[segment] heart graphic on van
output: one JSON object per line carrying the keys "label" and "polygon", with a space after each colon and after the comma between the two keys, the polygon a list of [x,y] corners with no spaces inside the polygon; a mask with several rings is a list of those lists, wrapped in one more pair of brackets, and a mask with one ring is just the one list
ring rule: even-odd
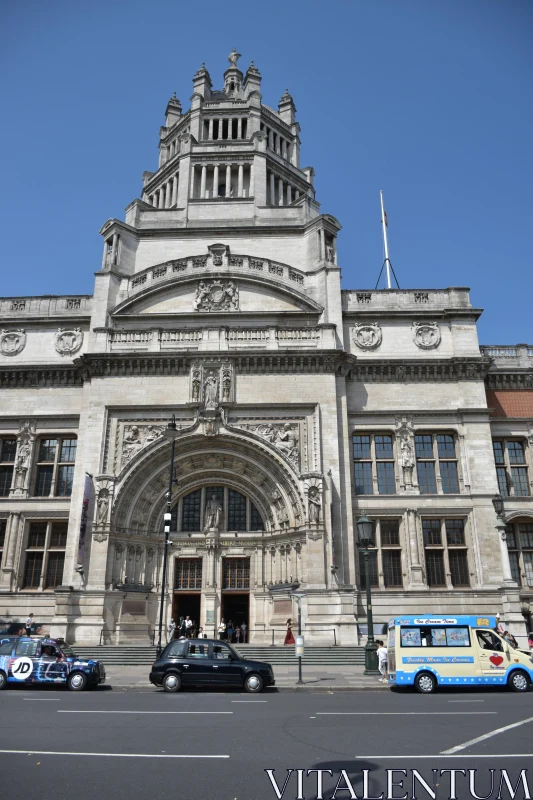
{"label": "heart graphic on van", "polygon": [[504,661],[503,657],[499,655],[492,655],[489,659],[490,662],[497,667],[498,666]]}

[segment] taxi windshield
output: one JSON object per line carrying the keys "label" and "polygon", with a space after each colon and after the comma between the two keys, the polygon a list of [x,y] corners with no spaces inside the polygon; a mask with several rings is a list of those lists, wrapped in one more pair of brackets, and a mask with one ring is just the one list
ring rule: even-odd
{"label": "taxi windshield", "polygon": [[78,656],[77,655],[74,651],[71,646],[65,643],[63,644],[62,644],[60,649],[67,658],[75,658]]}

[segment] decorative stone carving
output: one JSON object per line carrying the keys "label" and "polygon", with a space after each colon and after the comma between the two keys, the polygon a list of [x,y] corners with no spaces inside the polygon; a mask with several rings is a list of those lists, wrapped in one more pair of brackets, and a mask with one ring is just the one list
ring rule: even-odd
{"label": "decorative stone carving", "polygon": [[234,391],[234,377],[233,366],[231,362],[226,362],[222,364],[192,364],[190,375],[190,394],[191,402],[202,404],[203,410],[214,411],[218,409],[220,403],[228,403],[233,401]]}
{"label": "decorative stone carving", "polygon": [[83,333],[80,328],[71,329],[59,328],[54,338],[55,349],[61,356],[69,356],[74,354],[80,350],[83,342]]}
{"label": "decorative stone carving", "polygon": [[108,520],[109,504],[109,491],[105,488],[101,488],[98,494],[97,505],[97,525],[106,525]]}
{"label": "decorative stone carving", "polygon": [[211,469],[220,469],[223,465],[223,461],[220,455],[213,454],[209,454],[204,457],[204,467]]}
{"label": "decorative stone carving", "polygon": [[210,410],[215,410],[218,406],[218,399],[219,383],[218,378],[214,370],[210,370],[204,378],[203,395],[203,404],[205,409]]}
{"label": "decorative stone carving", "polygon": [[227,245],[221,244],[215,244],[208,247],[208,249],[211,255],[213,266],[218,267],[223,266],[224,255],[229,254],[229,249]]}
{"label": "decorative stone carving", "polygon": [[416,484],[413,480],[413,474],[416,462],[415,456],[414,431],[412,420],[405,416],[396,420],[396,438],[399,446],[400,454],[400,464],[402,471],[403,480],[401,482],[404,491],[412,493],[416,491]]}
{"label": "decorative stone carving", "polygon": [[299,466],[299,441],[298,426],[287,423],[280,425],[273,425],[270,423],[262,423],[249,428],[250,431],[272,444],[290,460],[295,466]]}
{"label": "decorative stone carving", "polygon": [[231,280],[217,280],[205,281],[201,280],[198,285],[193,303],[193,309],[196,311],[211,311],[215,312],[224,311],[239,311],[239,290],[237,285]]}
{"label": "decorative stone carving", "polygon": [[318,524],[320,520],[321,501],[320,496],[320,489],[316,486],[310,486],[308,492],[308,516],[310,524]]}
{"label": "decorative stone carving", "polygon": [[232,467],[234,472],[235,472],[241,475],[245,473],[246,466],[245,462],[240,459],[236,458],[233,458]]}
{"label": "decorative stone carving", "polygon": [[9,330],[3,329],[0,335],[0,351],[7,356],[16,356],[23,350],[26,344],[26,332],[22,329]]}
{"label": "decorative stone carving", "polygon": [[17,441],[17,448],[14,471],[14,485],[13,494],[18,497],[27,491],[27,479],[32,459],[32,455],[35,438],[35,425],[30,421],[25,421],[20,425]]}
{"label": "decorative stone carving", "polygon": [[356,324],[352,330],[352,338],[354,343],[360,348],[365,350],[369,350],[378,348],[382,341],[382,329],[378,323],[368,323],[364,324]]}
{"label": "decorative stone carving", "polygon": [[117,543],[115,546],[115,558],[120,558],[122,555],[124,551],[124,547],[121,543]]}
{"label": "decorative stone carving", "polygon": [[218,532],[223,508],[215,493],[213,493],[208,501],[207,501],[205,509],[204,528],[204,532]]}
{"label": "decorative stone carving", "polygon": [[163,435],[164,427],[150,424],[145,426],[135,425],[125,425],[124,430],[122,444],[121,464],[122,468],[126,464],[143,448],[151,444]]}
{"label": "decorative stone carving", "polygon": [[437,322],[413,322],[412,326],[413,330],[413,341],[419,348],[428,350],[433,349],[438,347],[441,341],[441,332]]}

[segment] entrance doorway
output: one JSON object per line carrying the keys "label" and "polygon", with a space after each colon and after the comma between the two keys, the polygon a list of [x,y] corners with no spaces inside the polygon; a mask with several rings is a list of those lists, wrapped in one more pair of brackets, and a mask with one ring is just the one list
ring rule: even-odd
{"label": "entrance doorway", "polygon": [[193,622],[193,632],[200,624],[200,609],[201,597],[200,593],[196,593],[174,592],[173,601],[173,618],[176,623],[176,635],[179,635],[179,623],[180,617],[186,618],[188,615]]}
{"label": "entrance doorway", "polygon": [[231,642],[236,642],[235,629],[245,622],[247,627],[247,641],[249,632],[249,593],[227,592],[222,592],[221,614],[221,618],[223,618],[227,626],[231,620],[234,630]]}

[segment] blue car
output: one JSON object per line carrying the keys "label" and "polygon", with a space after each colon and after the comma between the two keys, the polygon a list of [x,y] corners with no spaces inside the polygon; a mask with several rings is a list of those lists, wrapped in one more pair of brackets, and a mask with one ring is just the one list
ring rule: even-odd
{"label": "blue car", "polygon": [[70,690],[77,691],[95,687],[105,682],[105,668],[101,662],[93,660],[86,661],[78,658],[69,646],[62,640],[46,638],[38,639],[22,636],[0,636],[0,690],[5,689],[10,684],[50,684],[67,685]]}

